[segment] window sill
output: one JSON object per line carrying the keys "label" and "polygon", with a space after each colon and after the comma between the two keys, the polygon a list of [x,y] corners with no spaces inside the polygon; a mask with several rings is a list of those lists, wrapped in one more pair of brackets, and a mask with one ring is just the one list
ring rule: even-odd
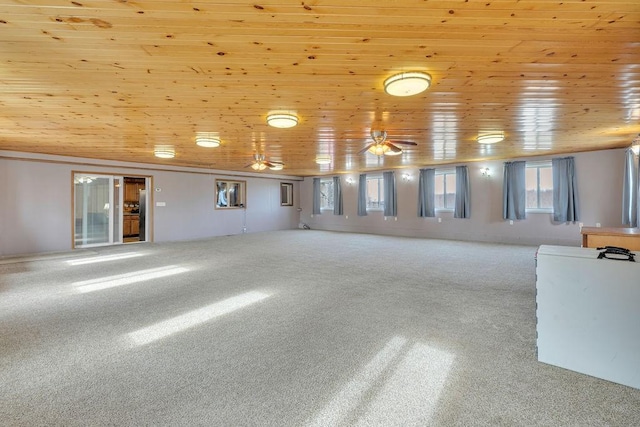
{"label": "window sill", "polygon": [[544,208],[542,209],[526,209],[525,213],[526,212],[528,215],[529,213],[536,214],[553,214],[553,209]]}
{"label": "window sill", "polygon": [[448,212],[453,213],[454,211],[454,209],[435,209],[435,212],[439,212],[437,213],[443,212],[447,213]]}

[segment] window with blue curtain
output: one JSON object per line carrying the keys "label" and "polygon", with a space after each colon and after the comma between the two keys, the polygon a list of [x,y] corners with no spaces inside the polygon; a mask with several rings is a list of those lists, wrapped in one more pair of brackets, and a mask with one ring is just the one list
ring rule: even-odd
{"label": "window with blue curtain", "polygon": [[454,218],[470,218],[470,190],[468,170],[467,166],[456,166],[456,192],[455,199]]}
{"label": "window with blue curtain", "polygon": [[384,216],[397,216],[397,198],[395,180],[395,173],[392,171],[388,172],[383,172],[384,188]]}
{"label": "window with blue curtain", "polygon": [[635,154],[631,148],[625,151],[625,158],[622,207],[622,224],[627,225],[630,227],[640,228],[640,156]]}
{"label": "window with blue curtain", "polygon": [[418,217],[435,217],[435,169],[428,168],[426,169],[420,169],[419,173],[418,200]]}
{"label": "window with blue curtain", "polygon": [[316,215],[321,214],[321,201],[320,178],[313,178],[313,195],[312,214]]}
{"label": "window with blue curtain", "polygon": [[526,165],[525,161],[504,162],[503,185],[503,219],[518,220],[526,218],[526,176],[525,171]]}
{"label": "window with blue curtain", "polygon": [[343,200],[341,186],[341,179],[338,175],[333,178],[333,215],[343,215]]}
{"label": "window with blue curtain", "polygon": [[360,174],[359,177],[358,191],[358,195],[357,212],[358,216],[367,216],[367,179],[366,174]]}
{"label": "window with blue curtain", "polygon": [[553,215],[554,221],[561,222],[573,222],[579,220],[579,204],[574,157],[566,157],[552,159],[553,187]]}

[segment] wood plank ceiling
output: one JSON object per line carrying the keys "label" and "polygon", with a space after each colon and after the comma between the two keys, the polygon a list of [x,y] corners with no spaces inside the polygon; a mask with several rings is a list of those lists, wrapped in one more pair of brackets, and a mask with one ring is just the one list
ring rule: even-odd
{"label": "wood plank ceiling", "polygon": [[[640,130],[640,0],[525,1],[507,0],[426,1],[410,0],[344,2],[340,0],[191,1],[7,0],[0,7],[0,150],[41,153],[245,172],[255,152],[285,164],[284,170],[272,173],[305,176],[566,153],[628,146]],[[433,77],[430,89],[412,97],[392,97],[383,91],[383,80],[401,71],[425,71]],[[390,139],[414,141],[419,145],[405,147],[402,156],[379,156],[358,152],[370,142],[370,129],[387,130]],[[291,111],[300,117],[298,127],[276,130],[264,123],[268,111]],[[217,134],[223,143],[219,148],[201,148],[193,142],[198,131]],[[502,130],[506,141],[484,146],[474,141],[479,131]],[[153,155],[155,145],[172,145],[177,156],[160,160]],[[331,165],[318,166],[314,159],[321,154],[331,155]]]}

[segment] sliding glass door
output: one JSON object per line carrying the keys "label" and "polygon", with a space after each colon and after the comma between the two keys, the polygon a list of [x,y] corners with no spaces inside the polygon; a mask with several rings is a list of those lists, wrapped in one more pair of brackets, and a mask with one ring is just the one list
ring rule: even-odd
{"label": "sliding glass door", "polygon": [[81,173],[74,173],[74,246],[77,248],[112,244],[121,242],[121,215],[118,208],[121,197],[121,177]]}

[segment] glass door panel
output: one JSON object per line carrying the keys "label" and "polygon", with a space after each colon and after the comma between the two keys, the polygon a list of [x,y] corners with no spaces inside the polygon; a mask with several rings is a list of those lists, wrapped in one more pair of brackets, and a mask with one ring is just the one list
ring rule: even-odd
{"label": "glass door panel", "polygon": [[122,230],[123,220],[122,222],[123,214],[122,204],[123,184],[123,177],[119,176],[115,176],[113,179],[113,201],[112,205],[113,209],[111,210],[113,219],[113,243],[122,243],[123,237]]}
{"label": "glass door panel", "polygon": [[110,211],[114,201],[113,193],[114,188],[113,177],[78,173],[74,177],[74,226],[75,235],[74,239],[75,247],[83,247],[109,244],[113,243],[113,216]]}

